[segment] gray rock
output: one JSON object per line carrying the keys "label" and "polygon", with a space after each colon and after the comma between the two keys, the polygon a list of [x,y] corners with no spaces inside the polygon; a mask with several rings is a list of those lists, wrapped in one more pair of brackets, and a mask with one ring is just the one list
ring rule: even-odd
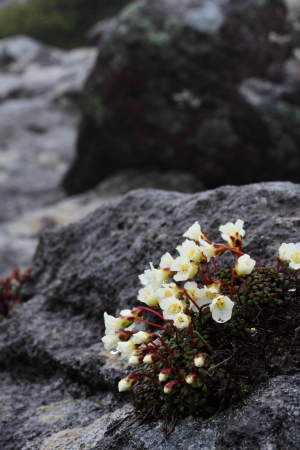
{"label": "gray rock", "polygon": [[[32,265],[32,259],[40,234],[46,229],[50,229],[59,226],[64,226],[79,220],[113,198],[118,197],[133,189],[144,188],[154,188],[191,193],[203,190],[203,184],[192,174],[175,171],[170,171],[165,173],[128,170],[116,174],[101,182],[95,189],[82,194],[58,201],[48,206],[41,206],[45,200],[45,193],[48,193],[48,201],[54,201],[57,195],[57,190],[48,192],[46,185],[48,178],[39,180],[44,183],[45,191],[40,189],[41,199],[34,192],[32,196],[35,200],[35,210],[23,214],[19,217],[0,224],[0,278],[10,275],[12,269],[17,268],[24,270]],[[20,193],[16,193],[16,198],[13,199],[12,204],[6,205],[7,212],[9,205],[14,212],[18,203],[21,212],[28,204],[28,194],[21,197]],[[44,157],[42,163],[52,163],[56,153],[49,153],[45,159],[46,153],[38,155]],[[12,187],[22,189],[23,178],[17,183],[12,183]],[[42,115],[38,118],[41,122]]]}
{"label": "gray rock", "polygon": [[104,431],[125,418],[131,409],[122,403],[127,398],[115,392],[118,378],[128,372],[117,356],[106,352],[101,341],[103,330],[103,311],[116,315],[121,309],[137,305],[138,275],[146,269],[150,260],[157,265],[161,255],[168,250],[174,255],[175,246],[182,242],[182,235],[196,219],[213,240],[219,240],[218,226],[236,218],[245,219],[245,250],[260,263],[275,264],[278,247],[283,242],[297,242],[299,238],[299,207],[300,185],[273,182],[239,187],[227,186],[195,194],[185,194],[155,190],[137,190],[102,206],[77,223],[58,229],[44,231],[34,261],[34,270],[23,289],[23,296],[29,301],[14,309],[0,325],[0,363],[4,388],[1,392],[1,419],[5,423],[0,429],[1,442],[5,443],[5,450],[95,449],[144,450],[149,449],[172,450],[200,448],[210,450],[229,448],[236,450],[281,449],[293,450],[299,448],[299,347],[295,344],[295,353],[273,379],[256,390],[232,411],[225,411],[214,421],[201,427],[199,421],[188,418],[177,425],[169,440],[164,442],[161,423],[126,428],[131,418],[112,435],[104,435]]}
{"label": "gray rock", "polygon": [[25,212],[48,205],[66,197],[60,186],[61,179],[72,159],[79,110],[77,100],[85,79],[95,59],[95,50],[91,48],[79,49],[67,52],[46,46],[26,36],[18,36],[11,38],[0,40],[0,113],[1,117],[0,132],[0,184],[1,188],[0,205],[0,222],[11,220]]}
{"label": "gray rock", "polygon": [[102,39],[96,64],[84,88],[82,106],[83,116],[78,135],[76,157],[64,180],[64,187],[70,195],[93,187],[115,170],[134,168],[148,169],[152,168],[190,171],[196,174],[208,188],[229,184],[243,184],[261,181],[284,180],[299,182],[300,159],[299,108],[299,91],[300,67],[299,63],[300,31],[298,16],[299,4],[298,0],[266,0],[262,1],[244,0],[145,0],[134,2],[125,8],[110,26],[106,38]]}

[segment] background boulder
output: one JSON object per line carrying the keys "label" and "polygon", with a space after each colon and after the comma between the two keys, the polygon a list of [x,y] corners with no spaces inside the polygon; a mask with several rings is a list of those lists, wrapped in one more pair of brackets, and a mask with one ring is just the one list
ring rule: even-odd
{"label": "background boulder", "polygon": [[199,420],[189,418],[177,425],[169,441],[163,441],[162,424],[158,423],[130,429],[122,428],[112,436],[104,436],[104,431],[124,418],[130,410],[125,396],[116,393],[116,382],[127,370],[118,357],[105,351],[101,339],[103,332],[103,311],[116,315],[121,309],[137,305],[138,274],[142,273],[151,261],[156,265],[164,252],[169,251],[175,255],[174,248],[183,241],[182,235],[196,219],[212,239],[219,240],[218,226],[230,220],[245,219],[245,250],[261,263],[275,264],[279,245],[283,242],[297,242],[299,238],[299,207],[300,185],[289,183],[263,183],[240,187],[228,186],[196,194],[184,194],[154,190],[133,191],[104,205],[79,222],[60,229],[44,231],[35,256],[34,269],[23,290],[24,304],[14,309],[0,325],[0,379],[4,386],[0,394],[0,401],[2,405],[0,437],[5,450],[96,449],[144,450],[156,448],[177,450],[202,444],[209,450],[226,448],[252,450],[283,447],[292,450],[299,448],[299,365],[300,345],[297,338],[290,356],[282,368],[277,368],[275,378],[262,385],[236,409],[224,412],[215,420],[201,428]]}
{"label": "background boulder", "polygon": [[210,188],[225,184],[240,184],[264,180],[284,180],[299,181],[300,158],[299,153],[300,142],[299,125],[300,36],[297,18],[298,10],[291,0],[268,0],[261,2],[250,0],[140,0],[129,4],[109,26],[99,25],[99,35],[102,39],[96,64],[85,86],[82,101],[83,117],[79,131],[76,160],[64,180],[64,187],[70,195],[94,187],[100,180],[116,170],[135,167],[142,168],[179,169],[194,172]]}

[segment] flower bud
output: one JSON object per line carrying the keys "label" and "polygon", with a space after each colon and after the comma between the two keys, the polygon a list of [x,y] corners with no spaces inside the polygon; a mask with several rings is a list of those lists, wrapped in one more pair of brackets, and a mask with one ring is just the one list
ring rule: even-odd
{"label": "flower bud", "polygon": [[132,339],[131,339],[133,343],[138,345],[144,343],[148,343],[154,340],[153,333],[141,331],[138,332],[132,336]]}
{"label": "flower bud", "polygon": [[129,365],[138,366],[143,363],[144,355],[133,355],[129,358],[128,363]]}
{"label": "flower bud", "polygon": [[167,381],[172,372],[172,369],[163,369],[158,375],[159,380],[160,382],[164,382]]}
{"label": "flower bud", "polygon": [[156,355],[152,354],[149,354],[144,357],[143,362],[147,364],[153,364],[160,358]]}
{"label": "flower bud", "polygon": [[133,386],[136,382],[138,377],[138,375],[134,374],[130,374],[128,377],[124,378],[123,378],[119,381],[118,388],[119,392],[122,392],[127,390],[131,390]]}
{"label": "flower bud", "polygon": [[168,394],[174,391],[179,383],[179,381],[172,381],[168,383],[164,386],[164,393],[167,394]]}
{"label": "flower bud", "polygon": [[252,334],[255,334],[257,331],[257,329],[253,327],[250,329],[250,333]]}
{"label": "flower bud", "polygon": [[144,309],[143,311],[142,307],[136,307],[138,308],[134,308],[131,312],[131,315],[135,317],[136,318],[142,318],[144,313]]}
{"label": "flower bud", "polygon": [[203,354],[200,353],[196,355],[194,359],[194,363],[196,367],[202,367],[205,363],[205,358]]}
{"label": "flower bud", "polygon": [[198,375],[196,373],[192,373],[188,375],[185,378],[186,383],[190,384],[194,384],[197,380],[198,379]]}
{"label": "flower bud", "polygon": [[125,330],[123,331],[119,333],[118,332],[118,337],[120,341],[128,341],[132,335],[133,333],[129,331]]}

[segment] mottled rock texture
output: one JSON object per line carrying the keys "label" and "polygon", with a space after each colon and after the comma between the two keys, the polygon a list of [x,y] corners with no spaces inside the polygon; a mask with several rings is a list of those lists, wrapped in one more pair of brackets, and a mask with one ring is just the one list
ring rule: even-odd
{"label": "mottled rock texture", "polygon": [[[96,209],[101,205],[134,189],[141,188],[156,188],[187,193],[199,192],[203,190],[203,185],[193,174],[175,171],[170,171],[166,173],[161,173],[157,171],[147,171],[130,170],[119,172],[104,180],[93,190],[67,198],[47,206],[39,207],[44,198],[42,192],[40,199],[36,193],[36,208],[32,211],[21,214],[20,217],[0,223],[0,279],[9,275],[16,266],[23,271],[32,265],[32,260],[37,244],[39,235],[46,229],[67,225],[77,221]],[[9,201],[13,203],[18,201],[18,191],[15,199],[12,195]],[[53,196],[58,192],[54,189]]]}
{"label": "mottled rock texture", "polygon": [[292,352],[282,367],[270,367],[270,380],[260,386],[234,410],[223,412],[217,419],[201,428],[199,421],[189,418],[178,424],[169,440],[164,440],[161,423],[125,428],[129,420],[113,435],[104,435],[105,431],[127,416],[131,408],[125,403],[128,396],[115,393],[117,380],[127,369],[117,357],[106,352],[100,340],[103,332],[103,311],[115,314],[125,307],[136,305],[139,286],[137,275],[144,271],[150,261],[158,263],[163,252],[173,251],[182,240],[182,234],[197,219],[212,239],[219,240],[218,226],[230,220],[245,219],[246,239],[245,250],[260,262],[275,263],[278,246],[283,242],[299,242],[300,208],[300,185],[287,183],[265,183],[239,187],[228,186],[191,195],[155,190],[137,190],[106,204],[80,221],[63,228],[45,231],[42,236],[35,257],[34,270],[23,291],[23,295],[27,302],[13,310],[0,325],[0,355],[1,381],[4,387],[0,393],[1,422],[0,441],[5,450],[80,450],[84,449],[111,450],[190,450],[194,449],[221,450],[229,448],[235,450],[295,450],[300,448],[300,412],[299,401],[300,343],[296,338]]}
{"label": "mottled rock texture", "polygon": [[299,123],[300,39],[297,4],[291,0],[242,0],[138,0],[127,6],[104,33],[101,25],[99,33],[102,38],[97,61],[84,89],[82,103],[83,115],[77,143],[77,157],[64,182],[66,190],[73,194],[92,187],[110,173],[120,168],[145,167],[158,167],[162,169],[177,169],[194,171],[209,188],[227,184],[240,184],[259,181],[282,180],[299,181],[300,158],[299,153],[300,142]]}

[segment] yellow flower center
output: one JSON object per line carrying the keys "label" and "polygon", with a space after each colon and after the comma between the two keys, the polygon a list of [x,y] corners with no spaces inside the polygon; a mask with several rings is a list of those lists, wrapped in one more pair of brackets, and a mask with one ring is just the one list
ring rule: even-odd
{"label": "yellow flower center", "polygon": [[196,249],[192,249],[192,251],[191,249],[188,255],[188,258],[191,259],[194,255],[196,253]]}
{"label": "yellow flower center", "polygon": [[172,296],[172,292],[170,290],[166,290],[164,294],[165,297],[171,297]]}
{"label": "yellow flower center", "polygon": [[300,263],[300,253],[295,253],[291,255],[290,258],[296,263]]}
{"label": "yellow flower center", "polygon": [[178,322],[183,323],[184,321],[183,317],[182,316],[178,316],[177,318]]}
{"label": "yellow flower center", "polygon": [[181,267],[181,272],[186,273],[188,272],[189,268],[190,265],[188,263],[184,263]]}
{"label": "yellow flower center", "polygon": [[226,303],[223,297],[221,298],[215,303],[215,307],[219,309],[222,309],[226,307]]}
{"label": "yellow flower center", "polygon": [[206,291],[205,294],[205,296],[211,299],[213,299],[219,294],[214,293],[210,291]]}
{"label": "yellow flower center", "polygon": [[152,291],[147,291],[149,292],[145,293],[144,298],[147,302],[149,296],[151,292]]}
{"label": "yellow flower center", "polygon": [[173,304],[169,305],[168,309],[171,313],[176,314],[180,312],[181,310],[180,306],[179,305],[175,303],[176,304]]}

